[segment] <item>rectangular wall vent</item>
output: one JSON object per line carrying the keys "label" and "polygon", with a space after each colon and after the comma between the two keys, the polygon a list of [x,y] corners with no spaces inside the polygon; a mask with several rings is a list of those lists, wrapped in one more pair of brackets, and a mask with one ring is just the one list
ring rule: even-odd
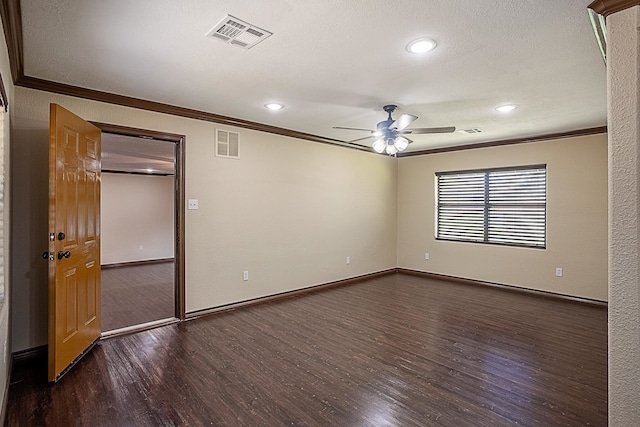
{"label": "rectangular wall vent", "polygon": [[207,36],[237,46],[248,49],[254,46],[268,37],[273,33],[259,28],[246,22],[229,15],[224,18],[213,28],[205,35]]}
{"label": "rectangular wall vent", "polygon": [[220,157],[231,158],[239,159],[239,134],[234,132],[230,132],[222,130],[216,130],[216,137],[215,152],[216,156]]}

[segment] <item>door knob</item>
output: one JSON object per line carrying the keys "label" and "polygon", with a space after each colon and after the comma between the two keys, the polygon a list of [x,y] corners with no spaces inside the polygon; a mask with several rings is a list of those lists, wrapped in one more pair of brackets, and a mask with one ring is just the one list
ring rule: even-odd
{"label": "door knob", "polygon": [[59,251],[57,255],[57,256],[59,260],[63,258],[70,258],[71,254],[69,251]]}
{"label": "door knob", "polygon": [[57,236],[58,238],[58,240],[64,240],[66,236],[64,232],[59,232]]}

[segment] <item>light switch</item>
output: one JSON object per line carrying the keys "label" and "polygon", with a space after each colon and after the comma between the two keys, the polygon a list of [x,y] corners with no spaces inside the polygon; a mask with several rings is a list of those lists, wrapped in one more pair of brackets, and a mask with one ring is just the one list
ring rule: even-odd
{"label": "light switch", "polygon": [[188,209],[191,210],[197,210],[198,208],[198,199],[188,199]]}

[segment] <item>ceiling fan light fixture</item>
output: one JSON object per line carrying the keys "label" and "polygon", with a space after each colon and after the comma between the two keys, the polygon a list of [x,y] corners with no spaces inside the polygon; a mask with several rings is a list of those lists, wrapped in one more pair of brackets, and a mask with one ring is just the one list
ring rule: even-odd
{"label": "ceiling fan light fixture", "polygon": [[402,151],[406,149],[408,146],[409,142],[407,138],[401,136],[397,136],[394,141],[394,145],[398,151]]}
{"label": "ceiling fan light fixture", "polygon": [[284,108],[284,105],[279,103],[272,102],[264,105],[264,107],[272,111],[276,111],[280,110]]}
{"label": "ceiling fan light fixture", "polygon": [[406,48],[408,52],[416,54],[426,53],[434,49],[437,45],[436,41],[432,39],[428,38],[420,38],[409,43]]}
{"label": "ceiling fan light fixture", "polygon": [[378,153],[381,153],[385,151],[386,145],[385,141],[382,139],[378,139],[374,141],[372,145],[373,149]]}
{"label": "ceiling fan light fixture", "polygon": [[393,155],[397,153],[398,151],[397,147],[392,143],[388,143],[386,146],[385,150],[388,155]]}
{"label": "ceiling fan light fixture", "polygon": [[512,111],[516,109],[517,107],[516,105],[512,104],[507,104],[505,105],[501,105],[495,108],[498,111],[502,113],[507,113]]}

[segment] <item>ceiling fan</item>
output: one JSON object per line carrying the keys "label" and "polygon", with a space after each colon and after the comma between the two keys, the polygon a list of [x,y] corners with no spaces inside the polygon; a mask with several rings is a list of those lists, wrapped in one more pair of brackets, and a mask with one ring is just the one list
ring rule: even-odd
{"label": "ceiling fan", "polygon": [[419,117],[409,114],[403,114],[397,119],[392,119],[392,114],[396,109],[397,105],[384,105],[383,110],[388,113],[388,119],[378,123],[375,130],[345,127],[332,127],[336,129],[367,131],[371,133],[369,136],[353,140],[348,142],[356,142],[372,138],[376,138],[372,145],[373,149],[379,153],[385,152],[390,155],[394,155],[398,152],[405,150],[410,142],[414,142],[405,135],[414,134],[451,133],[455,131],[455,127],[442,127],[406,129],[410,124]]}

